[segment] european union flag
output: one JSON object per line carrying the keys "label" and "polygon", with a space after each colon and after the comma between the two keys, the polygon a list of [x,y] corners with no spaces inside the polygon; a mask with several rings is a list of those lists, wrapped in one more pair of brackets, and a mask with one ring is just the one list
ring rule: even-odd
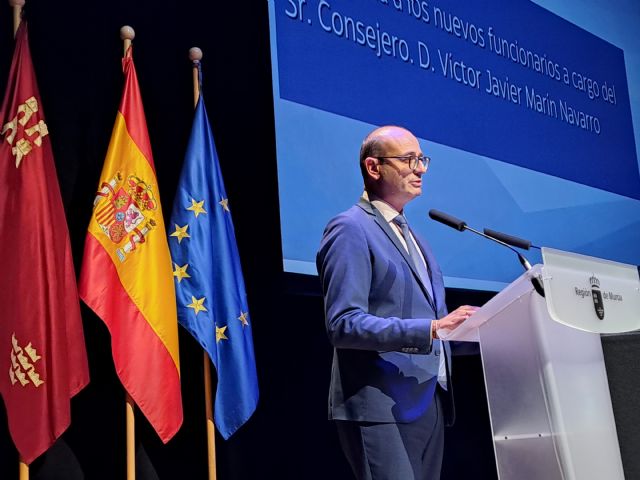
{"label": "european union flag", "polygon": [[197,103],[193,125],[169,225],[169,241],[178,308],[179,323],[191,333],[208,353],[217,370],[218,380],[215,402],[215,422],[219,431],[226,440],[254,413],[259,396],[253,348],[251,319],[249,315],[244,283],[230,210],[212,134],[203,99],[202,93]]}

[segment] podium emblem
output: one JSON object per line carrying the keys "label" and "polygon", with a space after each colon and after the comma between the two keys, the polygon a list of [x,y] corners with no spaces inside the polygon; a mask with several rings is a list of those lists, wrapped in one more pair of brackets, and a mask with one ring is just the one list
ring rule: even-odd
{"label": "podium emblem", "polygon": [[593,275],[589,280],[591,287],[592,298],[596,314],[600,320],[603,320],[605,315],[604,308],[603,298],[602,293],[600,289],[600,282],[598,278]]}

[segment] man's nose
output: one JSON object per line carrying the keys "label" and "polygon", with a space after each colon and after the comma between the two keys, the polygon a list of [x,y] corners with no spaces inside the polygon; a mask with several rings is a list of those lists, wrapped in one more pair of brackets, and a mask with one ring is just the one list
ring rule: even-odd
{"label": "man's nose", "polygon": [[427,170],[425,166],[422,162],[418,161],[416,166],[414,169],[414,173],[415,173],[421,176],[425,173],[426,173]]}

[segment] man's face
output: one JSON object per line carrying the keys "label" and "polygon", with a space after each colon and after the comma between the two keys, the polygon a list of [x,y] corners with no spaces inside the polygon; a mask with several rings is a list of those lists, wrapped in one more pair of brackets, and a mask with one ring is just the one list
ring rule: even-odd
{"label": "man's face", "polygon": [[[393,206],[400,212],[405,204],[422,193],[422,176],[426,171],[420,162],[413,171],[405,160],[393,158],[385,158],[379,161],[380,180],[378,186],[378,194],[380,198]],[[400,156],[421,156],[422,152],[418,140],[408,131],[398,128],[391,128],[385,138],[385,157]]]}

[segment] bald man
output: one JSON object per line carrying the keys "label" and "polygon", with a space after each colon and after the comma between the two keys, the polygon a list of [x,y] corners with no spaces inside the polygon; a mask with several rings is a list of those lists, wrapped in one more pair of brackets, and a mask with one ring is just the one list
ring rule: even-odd
{"label": "bald man", "polygon": [[412,232],[404,215],[404,206],[422,193],[424,175],[428,170],[430,159],[424,155],[416,137],[405,128],[387,125],[371,132],[363,141],[360,152],[360,167],[366,189],[359,203],[332,219],[326,227],[317,257],[317,265],[323,289],[327,332],[334,351],[329,400],[329,418],[335,421],[341,446],[357,478],[377,480],[439,479],[443,453],[443,427],[447,419],[442,406],[451,404],[449,373],[450,350],[437,339],[437,330],[441,328],[454,329],[477,309],[466,305],[447,314],[442,274],[428,244]]}

